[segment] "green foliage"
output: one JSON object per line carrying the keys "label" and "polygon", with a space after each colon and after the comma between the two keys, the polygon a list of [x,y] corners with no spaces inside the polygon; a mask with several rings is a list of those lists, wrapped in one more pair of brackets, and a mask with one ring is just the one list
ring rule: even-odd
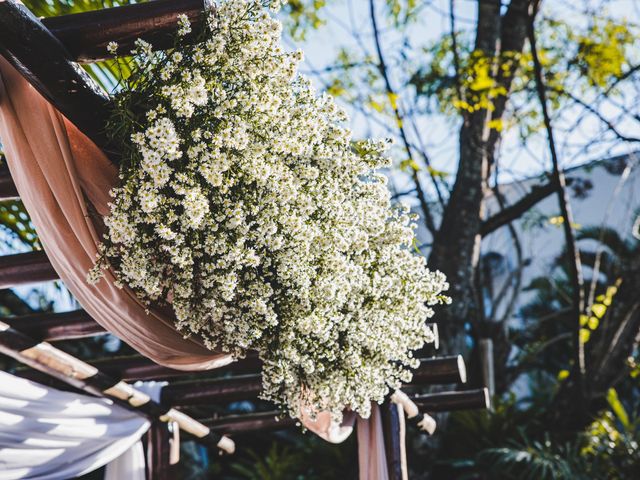
{"label": "green foliage", "polygon": [[574,61],[590,85],[605,88],[614,80],[621,77],[625,69],[629,68],[629,49],[635,45],[637,37],[626,22],[617,24],[610,19],[598,19],[590,26],[585,34],[576,34],[574,40],[578,46],[578,51]]}
{"label": "green foliage", "polygon": [[271,444],[259,445],[239,453],[217,474],[221,477],[240,480],[314,480],[343,479],[347,480],[357,478],[355,438],[353,434],[345,443],[338,445],[332,445],[310,434],[291,433],[282,437],[272,438]]}
{"label": "green foliage", "polygon": [[308,31],[318,29],[327,22],[322,18],[322,11],[326,6],[326,0],[291,0],[284,6],[284,10],[287,14],[284,20],[290,35],[297,40],[304,40]]}

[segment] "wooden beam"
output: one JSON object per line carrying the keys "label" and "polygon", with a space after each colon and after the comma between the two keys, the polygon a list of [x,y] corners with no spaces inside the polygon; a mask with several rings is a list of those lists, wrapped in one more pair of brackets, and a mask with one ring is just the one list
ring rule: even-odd
{"label": "wooden beam", "polygon": [[432,412],[438,412],[477,409],[488,409],[490,405],[490,400],[487,388],[474,390],[447,392],[412,396],[411,398],[421,411]]}
{"label": "wooden beam", "polygon": [[196,437],[202,442],[216,446],[232,454],[236,446],[231,440],[212,431],[206,426],[180,411],[165,403],[152,401],[149,396],[125,382],[109,377],[92,366],[60,350],[46,342],[38,342],[14,329],[0,319],[0,353],[7,355],[33,368],[45,373],[87,393],[112,399],[127,408],[134,409],[152,418],[167,422],[176,422],[180,428]]}
{"label": "wooden beam", "polygon": [[[128,381],[143,380],[157,380],[166,379],[189,375],[193,375],[194,372],[173,369],[158,365],[146,357],[138,356],[125,356],[127,357],[110,358],[92,361],[91,364],[108,374]],[[253,354],[244,359],[229,364],[211,371],[212,374],[222,374],[229,373],[238,374],[259,373],[261,369],[261,363],[256,354]],[[206,372],[197,372],[201,375]]]}
{"label": "wooden beam", "polygon": [[54,341],[88,337],[108,333],[98,324],[83,310],[77,310],[63,313],[39,313],[22,316],[5,318],[3,321],[22,333],[40,341]]}
{"label": "wooden beam", "polygon": [[17,0],[2,0],[0,4],[0,53],[51,103],[113,159],[116,153],[109,148],[104,128],[109,115],[109,97],[90,77],[83,69],[73,62],[71,56],[57,38],[23,5]]}
{"label": "wooden beam", "polygon": [[194,33],[198,31],[204,18],[203,12],[212,10],[214,6],[212,0],[157,0],[148,2],[62,16],[45,18],[41,21],[49,30],[64,45],[75,60],[81,62],[93,62],[108,58],[107,45],[110,41],[118,42],[120,55],[126,54],[133,49],[135,40],[140,38],[150,43],[157,49],[166,49],[173,46],[177,25],[177,16],[182,13],[190,19]]}
{"label": "wooden beam", "polygon": [[411,384],[461,384],[466,383],[467,379],[466,368],[464,360],[461,355],[453,355],[455,356],[438,357],[422,359],[420,366],[415,372]]}
{"label": "wooden beam", "polygon": [[221,379],[198,380],[171,384],[163,388],[161,398],[163,402],[179,406],[207,405],[212,403],[227,402],[256,398],[262,389],[262,380],[261,375],[257,375],[247,375]]}
{"label": "wooden beam", "polygon": [[[176,370],[159,365],[145,357],[136,355],[111,358],[106,358],[89,361],[90,365],[109,376],[115,378],[126,381],[149,380],[162,380],[176,377],[194,375],[210,377],[214,375],[260,373],[261,363],[255,355],[209,371],[199,372]],[[41,383],[52,385],[48,376],[39,371],[27,368],[18,368],[14,374]]]}
{"label": "wooden beam", "polygon": [[167,423],[159,421],[153,421],[149,429],[146,434],[146,453],[147,480],[170,480],[169,474],[170,468],[169,460],[170,456],[169,451],[169,446],[170,436]]}
{"label": "wooden beam", "polygon": [[0,167],[0,201],[5,201],[14,200],[18,199],[19,195],[16,188],[7,166],[3,163]]}
{"label": "wooden beam", "polygon": [[[246,375],[222,379],[205,379],[171,384],[163,389],[163,399],[170,403],[182,406],[202,405],[214,402],[226,402],[238,400],[251,399],[257,397],[262,389],[261,375]],[[459,370],[464,368],[464,363],[459,356],[453,356],[442,358],[424,359],[414,376],[413,385],[418,384],[422,385],[442,383],[456,383],[458,379],[467,377]],[[260,362],[255,358],[253,368],[260,368]],[[231,367],[235,364],[231,364],[226,367]]]}
{"label": "wooden beam", "polygon": [[[0,289],[11,288],[17,286],[41,282],[56,280],[58,276],[49,261],[44,251],[36,251],[32,252],[0,256]],[[0,1],[0,10],[3,3]]]}
{"label": "wooden beam", "polygon": [[271,412],[265,412],[239,415],[227,416],[216,418],[200,420],[203,423],[208,426],[211,430],[224,435],[235,435],[260,431],[267,431],[283,429],[294,427],[297,421],[289,417],[279,418],[279,412],[273,411]]}

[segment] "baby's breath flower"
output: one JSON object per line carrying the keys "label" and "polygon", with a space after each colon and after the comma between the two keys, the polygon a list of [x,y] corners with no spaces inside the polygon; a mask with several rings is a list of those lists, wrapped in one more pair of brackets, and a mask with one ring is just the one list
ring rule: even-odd
{"label": "baby's breath flower", "polygon": [[191,24],[186,14],[181,14],[179,15],[178,16],[178,23],[179,27],[178,34],[180,36],[184,36],[188,34],[192,31],[191,26]]}
{"label": "baby's breath flower", "polygon": [[[263,398],[275,401],[295,417],[303,406],[314,411],[328,410],[338,419],[346,406],[366,417],[372,401],[381,402],[390,390],[409,380],[417,362],[412,353],[436,338],[424,321],[433,315],[432,305],[444,301],[447,284],[442,273],[428,271],[423,257],[414,253],[414,218],[407,209],[392,207],[385,176],[375,171],[388,165],[386,141],[352,141],[350,131],[342,125],[347,115],[329,96],[316,94],[309,80],[295,73],[302,52],[284,53],[280,41],[281,25],[266,13],[264,0],[225,0],[219,4],[204,41],[197,45],[179,45],[169,57],[138,42],[138,68],[117,96],[118,119],[138,115],[121,133],[129,153],[120,172],[121,184],[114,189],[110,215],[105,220],[107,235],[89,280],[96,281],[109,264],[119,284],[133,289],[144,304],[172,305],[178,328],[186,335],[197,335],[206,346],[241,356],[256,349],[263,361]],[[191,30],[187,17],[179,17],[180,36]],[[129,107],[142,98],[147,112]]]}

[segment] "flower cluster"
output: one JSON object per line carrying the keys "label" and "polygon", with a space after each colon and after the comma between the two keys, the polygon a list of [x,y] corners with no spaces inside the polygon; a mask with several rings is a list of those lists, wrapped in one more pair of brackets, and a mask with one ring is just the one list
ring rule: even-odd
{"label": "flower cluster", "polygon": [[[137,47],[138,66],[117,96],[115,128],[125,149],[119,186],[115,189],[101,254],[89,278],[98,282],[102,269],[109,268],[148,305],[172,305],[177,326],[185,335],[198,335],[210,349],[221,349],[241,358],[249,349],[256,350],[263,361],[263,398],[275,401],[295,417],[303,406],[314,411],[329,410],[338,418],[345,406],[368,417],[371,401],[381,402],[390,389],[409,381],[418,362],[411,353],[435,338],[425,320],[433,315],[430,305],[446,300],[442,293],[447,287],[443,274],[427,270],[424,258],[413,251],[413,219],[406,209],[391,207],[385,176],[374,171],[387,165],[385,141],[353,141],[344,124],[347,115],[326,95],[317,95],[309,81],[295,73],[301,52],[286,53],[280,45],[281,27],[259,0],[228,0],[220,4],[197,43],[179,42],[169,52],[157,52],[141,41]],[[178,22],[182,36],[192,31],[185,17]]]}

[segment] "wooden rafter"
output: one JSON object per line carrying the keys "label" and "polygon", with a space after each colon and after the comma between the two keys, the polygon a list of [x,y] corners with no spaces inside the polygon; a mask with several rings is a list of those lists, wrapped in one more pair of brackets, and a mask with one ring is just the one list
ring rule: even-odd
{"label": "wooden rafter", "polygon": [[156,49],[166,49],[172,47],[179,13],[189,18],[194,31],[198,31],[203,18],[203,12],[213,10],[215,4],[210,0],[155,0],[155,1],[42,19],[42,23],[65,47],[75,61],[83,63],[96,62],[110,57],[107,51],[108,42],[114,41],[118,42],[120,54],[125,54],[134,48],[134,41],[139,38],[151,43]]}
{"label": "wooden rafter", "polygon": [[84,70],[75,63],[63,45],[26,7],[16,0],[3,0],[0,4],[0,53],[51,103],[102,149],[109,153],[108,144],[104,131],[109,112],[109,97],[89,76]]}
{"label": "wooden rafter", "polygon": [[201,441],[218,447],[232,454],[235,445],[229,439],[214,432],[204,425],[162,401],[158,402],[151,400],[149,396],[123,381],[116,380],[101,372],[94,367],[60,350],[46,342],[39,342],[16,330],[0,319],[0,352],[90,394],[109,398],[128,408],[137,410],[151,417],[166,422],[176,422],[180,428],[196,437]]}
{"label": "wooden rafter", "polygon": [[106,333],[106,331],[98,324],[83,310],[76,310],[74,311],[59,313],[38,313],[27,315],[7,318],[3,319],[5,323],[27,335],[40,341],[53,341],[89,337]]}
{"label": "wooden rafter", "polygon": [[59,277],[50,263],[44,251],[35,251],[33,252],[0,256],[0,289],[9,288],[21,285],[55,280]]}
{"label": "wooden rafter", "polygon": [[418,395],[412,398],[421,411],[432,412],[440,412],[461,410],[486,409],[490,408],[490,398],[487,388],[473,390],[435,393],[431,394]]}

